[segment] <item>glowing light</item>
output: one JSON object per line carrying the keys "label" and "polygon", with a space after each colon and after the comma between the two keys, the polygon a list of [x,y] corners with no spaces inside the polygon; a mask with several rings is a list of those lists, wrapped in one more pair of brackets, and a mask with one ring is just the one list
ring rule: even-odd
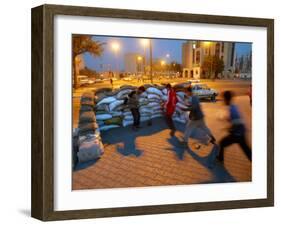
{"label": "glowing light", "polygon": [[119,43],[115,42],[114,41],[111,45],[112,50],[116,52],[120,49],[120,47]]}

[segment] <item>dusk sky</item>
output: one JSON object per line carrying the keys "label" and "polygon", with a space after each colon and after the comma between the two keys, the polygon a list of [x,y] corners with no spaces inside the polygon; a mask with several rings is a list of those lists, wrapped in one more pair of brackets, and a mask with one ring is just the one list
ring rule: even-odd
{"label": "dusk sky", "polygon": [[[115,70],[117,63],[120,70],[124,69],[124,55],[127,53],[136,53],[144,55],[144,48],[141,44],[139,38],[123,37],[95,36],[93,36],[93,39],[102,42],[106,43],[104,46],[104,51],[101,57],[93,57],[87,53],[84,54],[85,66],[86,66],[97,71],[109,70],[106,68],[111,67],[111,70]],[[167,62],[175,61],[181,64],[181,59],[182,55],[181,51],[182,49],[182,45],[186,40],[159,39],[152,39],[153,53],[153,58],[163,59]],[[248,43],[236,43],[235,47],[237,56],[248,54],[251,50],[252,44]],[[116,56],[111,48],[111,42],[118,42],[120,46],[120,50],[118,51],[117,58]],[[146,52],[147,59],[149,57],[149,50],[147,47]],[[168,59],[166,56],[168,53],[170,56]],[[106,65],[108,66],[101,66]]]}

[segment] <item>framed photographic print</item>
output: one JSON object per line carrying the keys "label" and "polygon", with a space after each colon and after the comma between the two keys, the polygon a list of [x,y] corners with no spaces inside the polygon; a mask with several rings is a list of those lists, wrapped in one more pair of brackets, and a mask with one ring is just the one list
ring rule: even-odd
{"label": "framed photographic print", "polygon": [[274,200],[274,20],[269,19],[204,15],[53,5],[43,5],[32,9],[32,216],[43,221],[196,211],[273,206]]}

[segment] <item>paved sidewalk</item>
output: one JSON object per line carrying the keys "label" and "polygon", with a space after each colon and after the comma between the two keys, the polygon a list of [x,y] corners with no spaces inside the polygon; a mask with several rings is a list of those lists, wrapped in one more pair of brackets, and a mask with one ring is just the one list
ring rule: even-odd
{"label": "paved sidewalk", "polygon": [[[188,184],[245,181],[251,181],[251,164],[246,157],[238,145],[234,145],[227,149],[225,153],[225,161],[224,165],[216,164],[213,168],[209,169],[208,158],[213,149],[213,145],[202,145],[200,149],[195,149],[196,140],[190,139],[190,151],[181,147],[179,142],[183,136],[184,124],[176,123],[177,129],[176,136],[171,138],[163,118],[153,119],[153,125],[150,127],[143,123],[143,128],[136,132],[132,131],[130,127],[113,129],[102,133],[102,137],[105,148],[105,154],[97,161],[85,164],[79,164],[73,174],[73,189],[109,188],[154,186],[161,185],[177,185]],[[223,129],[224,125],[215,118],[221,103],[202,103],[203,109],[206,115],[206,123],[219,141],[225,133]],[[248,128],[251,128],[251,110],[249,106],[247,97],[242,97],[237,101]],[[249,140],[251,137],[251,131],[249,130]]]}

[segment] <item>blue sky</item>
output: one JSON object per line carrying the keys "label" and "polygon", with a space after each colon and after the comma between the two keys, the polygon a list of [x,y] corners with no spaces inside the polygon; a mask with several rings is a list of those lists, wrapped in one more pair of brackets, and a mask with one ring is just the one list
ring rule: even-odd
{"label": "blue sky", "polygon": [[[124,69],[124,55],[127,53],[133,53],[144,54],[144,48],[141,44],[139,38],[123,37],[96,36],[93,36],[93,39],[102,42],[106,43],[104,46],[104,52],[101,57],[93,57],[87,53],[84,54],[85,64],[88,67],[93,69],[97,71],[108,70],[107,68],[115,69],[117,63],[119,69]],[[182,45],[186,40],[158,39],[152,39],[153,53],[153,58],[159,58],[163,59],[168,62],[175,61],[181,64],[181,51]],[[252,44],[248,43],[236,43],[236,52],[238,56],[250,53]],[[118,42],[120,46],[117,56],[113,52],[110,45],[113,42]],[[149,51],[150,50],[146,49],[146,56],[148,57]],[[170,56],[168,59],[166,56],[168,53]],[[107,66],[101,66],[105,64]]]}

